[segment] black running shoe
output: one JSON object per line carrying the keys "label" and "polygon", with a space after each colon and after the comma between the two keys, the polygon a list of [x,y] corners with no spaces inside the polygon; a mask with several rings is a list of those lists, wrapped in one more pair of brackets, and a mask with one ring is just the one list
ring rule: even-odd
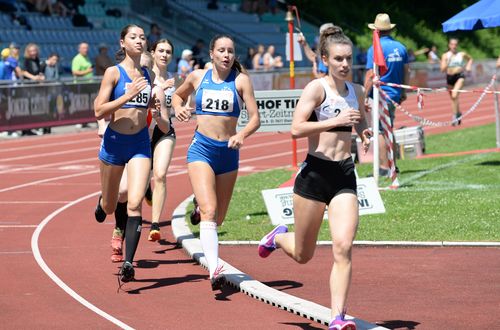
{"label": "black running shoe", "polygon": [[462,113],[458,112],[456,114],[457,124],[460,125],[461,125],[461,121]]}
{"label": "black running shoe", "polygon": [[194,208],[190,215],[190,220],[192,224],[193,225],[197,225],[200,223],[201,219],[201,217],[199,207],[195,197],[193,200]]}
{"label": "black running shoe", "polygon": [[100,195],[95,210],[95,218],[97,222],[101,223],[105,220],[107,215],[106,214],[102,208],[100,203],[102,199],[102,195]]}
{"label": "black running shoe", "polygon": [[146,203],[150,206],[152,206],[152,194],[151,185],[149,184],[145,193],[144,200],[145,198]]}
{"label": "black running shoe", "polygon": [[135,272],[135,271],[132,264],[130,262],[126,261],[125,261],[122,266],[119,274],[121,282],[125,282],[124,283],[134,280]]}
{"label": "black running shoe", "polygon": [[223,265],[219,265],[216,269],[212,277],[213,278],[210,278],[211,287],[213,291],[221,289],[225,281],[225,279],[223,273]]}

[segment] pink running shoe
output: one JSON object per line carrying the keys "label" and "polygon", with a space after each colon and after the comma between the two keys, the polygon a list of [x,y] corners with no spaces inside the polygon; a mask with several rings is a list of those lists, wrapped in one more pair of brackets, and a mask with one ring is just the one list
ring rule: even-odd
{"label": "pink running shoe", "polygon": [[346,320],[344,319],[342,314],[342,316],[338,316],[330,322],[328,330],[356,330],[356,325],[354,321],[350,320]]}
{"label": "pink running shoe", "polygon": [[222,274],[224,270],[223,269],[223,265],[219,265],[214,272],[213,276],[210,278],[211,286],[211,287],[213,291],[218,290],[220,290],[224,282],[224,275]]}
{"label": "pink running shoe", "polygon": [[117,231],[116,228],[113,232],[113,235],[111,241],[112,252],[111,259],[112,262],[122,262],[123,260],[123,254],[122,250],[123,244],[123,238],[121,235],[121,231]]}
{"label": "pink running shoe", "polygon": [[288,229],[286,225],[278,225],[278,226],[274,228],[271,232],[264,236],[261,240],[258,247],[258,253],[260,257],[265,258],[269,256],[276,248],[275,237],[277,234],[284,233],[288,232]]}

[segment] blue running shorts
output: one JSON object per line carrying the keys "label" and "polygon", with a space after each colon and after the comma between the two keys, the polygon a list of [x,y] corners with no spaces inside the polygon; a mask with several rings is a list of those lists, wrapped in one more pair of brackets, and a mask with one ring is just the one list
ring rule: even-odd
{"label": "blue running shorts", "polygon": [[239,165],[239,150],[228,148],[228,141],[221,141],[215,140],[203,135],[196,130],[187,154],[187,162],[189,163],[197,161],[208,163],[216,175],[227,173],[238,169]]}
{"label": "blue running shorts", "polygon": [[113,130],[108,126],[102,139],[101,145],[98,158],[102,161],[109,164],[119,166],[124,166],[131,158],[151,158],[151,148],[148,128],[146,127],[139,132],[135,134],[130,135],[119,133]]}

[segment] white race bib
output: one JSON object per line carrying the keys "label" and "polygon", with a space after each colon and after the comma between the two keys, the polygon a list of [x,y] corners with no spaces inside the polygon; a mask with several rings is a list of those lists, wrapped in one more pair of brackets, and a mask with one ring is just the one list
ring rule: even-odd
{"label": "white race bib", "polygon": [[[126,105],[130,106],[141,107],[146,107],[149,103],[151,95],[151,86],[148,84],[146,87],[131,100],[126,103]],[[128,87],[129,83],[125,83],[125,94],[128,90]]]}
{"label": "white race bib", "polygon": [[223,113],[229,113],[233,111],[233,106],[234,94],[232,90],[215,90],[203,89],[202,100],[202,111],[210,112]]}

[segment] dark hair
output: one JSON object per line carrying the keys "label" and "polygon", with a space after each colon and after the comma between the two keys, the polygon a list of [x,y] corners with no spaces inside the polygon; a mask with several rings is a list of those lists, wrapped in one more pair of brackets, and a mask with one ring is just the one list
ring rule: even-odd
{"label": "dark hair", "polygon": [[[231,36],[223,34],[221,34],[214,36],[211,40],[209,46],[209,50],[212,51],[214,50],[215,45],[216,41],[223,38],[227,38],[229,39],[235,44],[234,40]],[[232,66],[231,69],[234,69],[241,73],[246,73],[246,71],[236,58],[236,55]]]}
{"label": "dark hair", "polygon": [[51,57],[55,56],[59,58],[60,57],[58,53],[57,52],[54,52],[50,53],[47,57],[47,58],[51,58]]}
{"label": "dark hair", "polygon": [[158,40],[152,45],[151,50],[151,51],[155,51],[158,45],[159,44],[163,43],[167,43],[171,46],[172,52],[173,55],[174,51],[174,47],[173,43],[169,40],[165,38],[163,38]]}
{"label": "dark hair", "polygon": [[344,44],[348,45],[353,46],[352,42],[343,32],[342,28],[337,26],[333,26],[326,29],[321,33],[320,38],[319,44],[320,50],[320,55],[329,56],[329,46],[332,44]]}
{"label": "dark hair", "polygon": [[[141,29],[144,30],[141,26],[134,24],[128,24],[130,25],[126,25],[121,31],[120,36],[120,40],[124,40],[126,36],[131,28],[136,27]],[[120,48],[115,54],[115,61],[118,62],[122,62],[125,57],[125,52],[123,48]]]}

